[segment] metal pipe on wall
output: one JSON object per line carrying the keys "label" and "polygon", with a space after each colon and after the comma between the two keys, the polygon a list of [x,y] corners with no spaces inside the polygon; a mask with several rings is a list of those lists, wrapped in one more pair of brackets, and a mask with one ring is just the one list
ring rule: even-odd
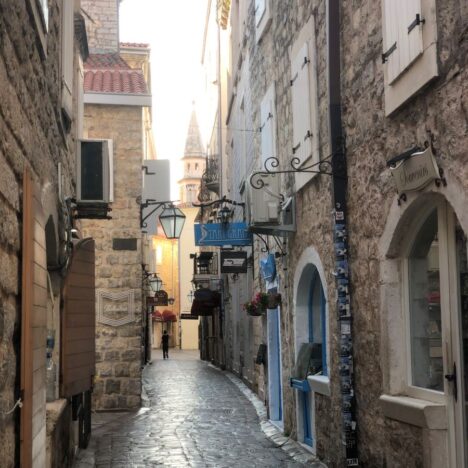
{"label": "metal pipe on wall", "polygon": [[332,160],[332,183],[334,226],[335,269],[337,296],[337,315],[339,322],[340,343],[339,358],[339,369],[342,416],[342,437],[345,448],[346,466],[359,466],[357,437],[356,406],[354,387],[353,353],[352,316],[349,285],[348,240],[346,201],[347,187],[347,167],[344,135],[342,126],[341,105],[340,26],[340,0],[328,0],[327,5],[328,68],[329,123]]}

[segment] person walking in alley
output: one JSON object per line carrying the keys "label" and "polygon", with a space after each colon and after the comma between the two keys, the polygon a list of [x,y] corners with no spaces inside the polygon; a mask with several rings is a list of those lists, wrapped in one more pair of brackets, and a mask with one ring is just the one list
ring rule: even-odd
{"label": "person walking in alley", "polygon": [[169,336],[166,330],[164,330],[162,337],[162,343],[163,355],[163,359],[168,359],[169,340]]}

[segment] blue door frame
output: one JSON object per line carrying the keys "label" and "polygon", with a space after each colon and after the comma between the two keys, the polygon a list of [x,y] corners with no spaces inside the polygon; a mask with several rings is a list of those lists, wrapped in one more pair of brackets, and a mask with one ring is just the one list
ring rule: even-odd
{"label": "blue door frame", "polygon": [[[322,375],[326,376],[328,371],[327,367],[326,344],[326,301],[323,288],[317,271],[315,271],[310,286],[308,309],[309,339],[309,343],[314,343],[314,322],[313,318],[314,310],[314,292],[318,282],[320,290],[320,321],[322,348]],[[311,411],[309,400],[310,388],[307,381],[307,385],[303,385],[301,393],[302,397],[303,415],[303,421],[304,443],[310,446],[313,446]]]}
{"label": "blue door frame", "polygon": [[282,421],[283,417],[282,410],[282,394],[281,371],[280,335],[280,330],[279,309],[272,309],[267,311],[268,329],[268,348],[269,352],[268,361],[268,371],[270,402],[269,408],[270,410],[270,419],[274,421]]}

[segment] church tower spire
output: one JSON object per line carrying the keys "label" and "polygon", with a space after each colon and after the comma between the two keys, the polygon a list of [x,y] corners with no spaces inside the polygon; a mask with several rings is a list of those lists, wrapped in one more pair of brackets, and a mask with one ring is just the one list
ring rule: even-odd
{"label": "church tower spire", "polygon": [[203,146],[199,127],[196,115],[195,109],[193,108],[187,133],[184,154],[182,158],[183,168],[183,178],[179,180],[180,199],[182,203],[189,203],[198,202],[197,197],[200,187],[202,176],[204,172],[206,163],[205,156],[205,151]]}

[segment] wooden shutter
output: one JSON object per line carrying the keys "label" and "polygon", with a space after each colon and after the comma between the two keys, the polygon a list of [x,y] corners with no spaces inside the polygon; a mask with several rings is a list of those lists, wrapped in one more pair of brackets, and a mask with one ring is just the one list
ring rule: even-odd
{"label": "wooden shutter", "polygon": [[64,306],[61,325],[62,331],[60,391],[62,397],[69,397],[88,390],[92,387],[93,377],[95,373],[95,244],[93,239],[87,238],[75,244],[74,251],[64,288]]}
{"label": "wooden shutter", "polygon": [[310,88],[309,75],[310,61],[308,48],[308,44],[304,43],[300,50],[293,60],[291,68],[292,72],[291,78],[292,96],[293,126],[293,157],[297,157],[301,164],[311,156],[312,150],[311,140],[312,136],[310,112]]}
{"label": "wooden shutter", "polygon": [[274,137],[274,124],[275,116],[273,87],[271,87],[261,102],[260,114],[261,128],[261,169],[265,169],[265,163],[267,159],[276,156]]}
{"label": "wooden shutter", "polygon": [[40,192],[38,188],[33,182],[29,170],[25,170],[23,180],[22,282],[21,341],[21,391],[23,403],[20,419],[20,458],[22,467],[45,466],[46,418],[45,410],[46,398],[45,380],[46,374],[45,364],[46,358],[46,325],[47,287],[46,247],[45,238],[45,220],[40,200]]}
{"label": "wooden shutter", "polygon": [[71,120],[73,116],[73,79],[74,71],[73,67],[74,55],[74,2],[71,0],[62,0],[62,40],[61,49],[62,87],[62,107],[65,111]]}
{"label": "wooden shutter", "polygon": [[387,68],[387,73],[388,83],[390,84],[396,80],[402,72],[406,70],[423,51],[422,32],[423,23],[415,24],[417,14],[422,20],[421,5],[421,0],[384,0],[384,37],[383,46],[384,62]]}

